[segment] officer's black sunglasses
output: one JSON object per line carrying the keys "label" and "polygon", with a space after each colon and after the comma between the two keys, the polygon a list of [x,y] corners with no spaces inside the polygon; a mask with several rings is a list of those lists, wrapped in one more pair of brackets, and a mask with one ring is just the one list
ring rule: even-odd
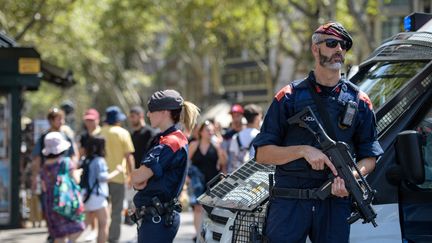
{"label": "officer's black sunglasses", "polygon": [[346,50],[348,45],[347,41],[343,40],[339,40],[330,38],[328,39],[326,39],[316,42],[316,44],[320,44],[324,42],[325,42],[327,47],[330,48],[335,48],[339,42],[340,45],[342,50]]}

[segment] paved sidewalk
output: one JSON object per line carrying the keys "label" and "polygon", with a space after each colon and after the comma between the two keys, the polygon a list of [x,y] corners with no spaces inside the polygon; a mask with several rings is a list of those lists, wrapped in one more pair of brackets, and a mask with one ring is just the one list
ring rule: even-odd
{"label": "paved sidewalk", "polygon": [[[4,230],[0,230],[0,243],[44,243],[47,237],[47,227],[42,227],[40,228],[28,228],[18,229]],[[179,231],[173,243],[191,243],[195,232],[193,224],[193,216],[192,212],[182,212],[181,215],[181,223]],[[122,224],[122,230],[120,242],[123,243],[132,243],[136,242],[136,226],[131,226]],[[85,234],[83,234],[77,241],[81,243],[84,242]],[[86,242],[92,242],[91,240]]]}

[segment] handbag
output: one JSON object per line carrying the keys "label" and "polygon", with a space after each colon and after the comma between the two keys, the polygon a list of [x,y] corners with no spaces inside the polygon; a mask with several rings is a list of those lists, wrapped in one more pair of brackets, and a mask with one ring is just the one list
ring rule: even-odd
{"label": "handbag", "polygon": [[69,174],[69,170],[70,158],[65,157],[62,162],[60,166],[59,172],[57,176],[56,183],[54,187],[54,191],[53,210],[68,219],[80,222],[84,220],[84,206],[80,192],[80,188]]}

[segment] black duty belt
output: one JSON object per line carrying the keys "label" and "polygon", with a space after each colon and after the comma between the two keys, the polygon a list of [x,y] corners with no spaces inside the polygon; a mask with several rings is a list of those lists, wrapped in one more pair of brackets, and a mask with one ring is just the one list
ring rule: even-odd
{"label": "black duty belt", "polygon": [[139,220],[147,216],[151,217],[153,223],[159,223],[161,220],[163,215],[160,215],[155,207],[149,206],[144,206],[139,208],[138,208],[134,211],[129,213],[129,214],[131,218],[135,223]]}
{"label": "black duty belt", "polygon": [[272,192],[272,196],[280,198],[295,199],[315,199],[319,200],[319,199],[316,194],[316,193],[319,188],[307,189],[305,189],[283,188],[273,187]]}
{"label": "black duty belt", "polygon": [[181,205],[176,198],[171,201],[166,203],[162,203],[157,197],[152,197],[152,204],[154,205],[148,206],[143,206],[135,209],[135,210],[128,212],[131,218],[139,227],[142,222],[142,220],[151,218],[153,223],[160,223],[164,216],[166,226],[170,226],[173,224],[174,216],[174,212],[181,212]]}

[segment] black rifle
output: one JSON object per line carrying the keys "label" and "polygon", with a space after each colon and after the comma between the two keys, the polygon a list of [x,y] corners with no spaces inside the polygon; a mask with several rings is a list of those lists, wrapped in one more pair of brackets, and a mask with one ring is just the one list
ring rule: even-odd
{"label": "black rifle", "polygon": [[[289,124],[297,124],[301,127],[308,129],[315,137],[319,143],[324,153],[328,156],[330,160],[336,168],[338,175],[344,180],[346,188],[352,197],[353,201],[354,209],[351,215],[346,221],[351,224],[362,218],[364,223],[372,223],[375,228],[378,224],[374,221],[377,215],[371,205],[373,199],[376,191],[371,189],[371,188],[365,179],[361,174],[352,157],[348,146],[346,143],[338,141],[338,142],[333,141],[326,133],[310,107],[309,106],[287,120]],[[331,193],[331,186],[334,176],[323,184],[316,193],[317,197],[321,199],[327,198]],[[318,128],[316,132],[306,123],[311,122],[316,124]],[[360,179],[360,183],[355,177],[352,172],[352,167],[356,170]]]}

